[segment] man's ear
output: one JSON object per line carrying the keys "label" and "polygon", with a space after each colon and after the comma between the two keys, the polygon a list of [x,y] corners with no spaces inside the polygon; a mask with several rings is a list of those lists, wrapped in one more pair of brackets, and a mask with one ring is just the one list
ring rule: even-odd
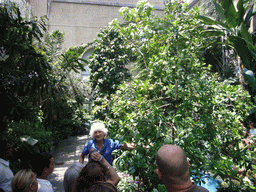
{"label": "man's ear", "polygon": [[157,174],[159,179],[161,180],[162,176],[162,173],[161,172],[157,167],[156,172]]}

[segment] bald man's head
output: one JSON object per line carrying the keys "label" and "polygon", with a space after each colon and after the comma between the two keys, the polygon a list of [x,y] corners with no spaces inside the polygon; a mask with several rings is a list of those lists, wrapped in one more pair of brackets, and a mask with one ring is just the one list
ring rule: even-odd
{"label": "bald man's head", "polygon": [[184,178],[189,179],[189,166],[185,152],[178,146],[172,145],[164,145],[158,150],[156,158],[157,164],[159,170],[162,174],[171,178]]}

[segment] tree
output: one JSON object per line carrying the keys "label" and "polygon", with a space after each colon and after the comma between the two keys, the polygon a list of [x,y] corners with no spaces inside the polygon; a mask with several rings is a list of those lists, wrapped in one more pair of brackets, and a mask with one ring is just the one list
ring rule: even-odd
{"label": "tree", "polygon": [[28,21],[25,20],[21,17],[19,9],[15,7],[11,7],[8,10],[6,6],[1,7],[1,36],[0,34],[1,41],[0,45],[1,49],[1,97],[5,110],[3,111],[1,121],[5,126],[3,126],[1,132],[6,126],[7,122],[5,121],[12,119],[16,121],[29,117],[33,111],[31,107],[31,103],[35,102],[34,96],[42,93],[43,89],[47,87],[48,71],[51,69],[49,64],[45,60],[44,56],[36,51],[33,45],[33,39],[40,39],[42,36],[42,29],[45,29],[43,21],[39,22],[43,28],[39,28],[36,20]]}
{"label": "tree", "polygon": [[5,132],[5,136],[20,141],[20,137],[26,135],[31,136],[39,140],[41,149],[49,151],[54,143],[67,136],[76,133],[84,120],[81,111],[84,100],[84,92],[80,91],[79,83],[75,84],[73,79],[70,74],[72,72],[78,72],[78,70],[84,70],[84,64],[85,60],[81,58],[86,46],[70,47],[67,51],[60,48],[63,41],[63,33],[56,31],[52,33],[47,33],[45,25],[44,18],[39,19],[33,18],[30,22],[23,18],[18,7],[6,5],[0,7],[1,11],[1,35],[0,50],[1,52],[0,93],[4,109],[1,118],[2,125],[1,132]]}
{"label": "tree", "polygon": [[[216,11],[219,17],[219,21],[210,17],[202,16],[199,18],[203,20],[206,27],[205,36],[221,37],[224,39],[223,44],[229,48],[233,49],[235,52],[237,57],[236,59],[237,65],[239,68],[239,76],[240,84],[250,92],[252,102],[255,104],[256,88],[256,81],[255,77],[242,72],[246,68],[254,72],[255,72],[256,68],[256,52],[255,45],[254,34],[249,32],[249,29],[251,25],[251,20],[255,13],[253,12],[254,8],[254,1],[248,1],[238,0],[236,7],[232,0],[228,1],[222,1],[219,4],[217,1],[213,1],[215,6]],[[256,109],[255,107],[250,111],[251,115],[255,114]]]}
{"label": "tree", "polygon": [[46,56],[47,61],[50,65],[52,70],[49,74],[49,87],[44,94],[39,95],[38,100],[41,100],[39,104],[42,108],[47,123],[46,126],[53,126],[53,124],[59,124],[59,120],[64,119],[72,119],[74,111],[68,103],[71,98],[75,101],[75,108],[79,108],[83,105],[85,94],[86,93],[81,91],[84,87],[80,88],[78,85],[82,84],[82,82],[77,82],[75,85],[76,78],[70,74],[75,73],[79,73],[80,71],[84,71],[84,64],[88,62],[81,58],[81,56],[88,45],[79,46],[75,47],[70,47],[66,50],[62,48],[62,44],[64,39],[64,34],[57,30],[50,33],[46,32],[43,38],[38,42],[36,42],[36,47],[42,54]]}
{"label": "tree", "polygon": [[[237,189],[247,188],[233,167],[238,165],[247,168],[255,154],[247,151],[239,146],[239,142],[242,136],[243,128],[241,124],[248,117],[251,106],[249,95],[238,86],[226,81],[220,82],[218,76],[209,73],[209,67],[204,65],[202,57],[203,53],[201,48],[207,44],[203,35],[204,30],[200,20],[198,10],[193,10],[189,12],[187,8],[176,2],[166,4],[164,17],[157,17],[152,15],[153,6],[145,1],[140,1],[134,9],[122,8],[121,12],[128,24],[124,26],[115,26],[121,31],[124,38],[126,47],[130,50],[132,62],[134,62],[139,75],[130,81],[120,85],[114,94],[104,100],[104,105],[97,106],[94,111],[107,111],[102,114],[110,131],[112,137],[125,142],[135,142],[138,146],[137,150],[126,151],[115,162],[121,170],[127,170],[132,176],[140,178],[143,182],[145,191],[151,191],[158,188],[159,181],[155,173],[155,155],[160,146],[167,143],[179,145],[185,150],[190,160],[192,176],[195,181],[200,182],[202,174],[212,173],[215,177],[219,176]],[[234,180],[240,181],[242,186],[234,186]],[[143,148],[153,143],[150,149]],[[230,179],[231,174],[235,180]]]}
{"label": "tree", "polygon": [[106,96],[108,97],[117,90],[118,85],[120,84],[130,77],[130,75],[126,67],[128,55],[127,54],[124,39],[118,28],[118,24],[114,20],[111,24],[98,34],[99,39],[96,39],[94,43],[94,50],[90,59],[89,67],[91,71],[90,72],[90,81],[92,88],[95,92],[96,97],[102,97]]}
{"label": "tree", "polygon": [[200,17],[208,27],[208,30],[204,33],[207,35],[220,36],[224,36],[225,40],[225,44],[233,48],[238,56],[238,60],[237,58],[240,74],[240,81],[242,86],[244,86],[244,82],[242,72],[243,66],[250,70],[255,71],[255,63],[256,49],[254,48],[254,44],[252,40],[252,37],[248,30],[249,30],[252,16],[254,15],[253,10],[253,5],[249,6],[248,11],[245,6],[246,1],[240,0],[238,2],[236,8],[232,0],[226,1],[222,1],[219,3],[214,0],[215,7],[220,20],[215,20],[209,17],[204,16],[200,16]]}

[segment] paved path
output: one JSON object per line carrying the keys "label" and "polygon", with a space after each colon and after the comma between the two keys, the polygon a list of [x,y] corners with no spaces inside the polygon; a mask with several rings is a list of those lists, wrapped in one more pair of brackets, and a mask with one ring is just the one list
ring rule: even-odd
{"label": "paved path", "polygon": [[[74,163],[78,162],[80,156],[85,144],[89,138],[88,134],[83,136],[77,136],[71,137],[65,140],[61,141],[53,154],[53,157],[55,161],[55,168],[53,172],[48,178],[48,180],[52,183],[54,192],[65,192],[63,184],[64,176],[65,172],[68,167]],[[128,176],[125,173],[121,172],[117,172],[121,179],[122,179]],[[88,159],[86,156],[83,163],[86,164]]]}
{"label": "paved path", "polygon": [[[65,172],[68,167],[79,160],[79,157],[86,142],[88,138],[88,134],[84,136],[79,136],[71,137],[67,139],[60,142],[57,148],[53,154],[54,159],[56,164],[55,163],[55,168],[52,174],[48,178],[52,184],[55,192],[64,192],[63,181]],[[86,163],[86,159],[88,158],[85,158],[85,165]]]}

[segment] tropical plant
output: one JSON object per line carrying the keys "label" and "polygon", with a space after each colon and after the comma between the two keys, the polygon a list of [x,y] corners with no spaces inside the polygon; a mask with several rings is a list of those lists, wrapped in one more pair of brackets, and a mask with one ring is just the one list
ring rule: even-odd
{"label": "tropical plant", "polygon": [[[41,132],[50,133],[54,136],[57,143],[62,138],[75,133],[84,120],[83,113],[78,112],[83,109],[83,105],[85,94],[78,85],[83,83],[75,83],[76,80],[71,76],[70,72],[78,72],[78,70],[84,70],[84,64],[86,61],[81,58],[86,46],[71,47],[67,50],[62,50],[63,33],[56,31],[48,33],[45,26],[44,17],[39,20],[34,17],[30,22],[21,17],[20,9],[13,5],[8,5],[0,6],[1,12],[1,41],[0,45],[1,59],[1,76],[0,80],[1,82],[0,93],[4,109],[1,118],[2,125],[1,132],[6,132],[8,136],[17,129],[22,129],[27,126],[31,127],[40,125]],[[48,137],[47,142],[52,143],[52,138]],[[13,127],[13,121],[16,126]],[[33,135],[32,131],[29,135]],[[76,102],[69,102],[73,100]],[[35,137],[38,139],[39,135]],[[41,114],[39,118],[38,114]]]}
{"label": "tropical plant", "polygon": [[127,61],[128,56],[126,52],[125,41],[118,28],[118,24],[114,20],[112,23],[98,34],[99,39],[95,40],[94,45],[94,50],[90,58],[89,69],[90,67],[90,80],[91,86],[95,93],[96,97],[102,97],[106,96],[108,97],[117,90],[118,85],[120,84],[130,77],[130,75],[126,67]]}
{"label": "tropical plant", "polygon": [[200,16],[200,17],[208,28],[205,32],[205,35],[209,36],[220,37],[224,37],[224,43],[228,46],[234,49],[237,55],[239,56],[237,60],[240,73],[240,81],[243,87],[244,83],[242,72],[244,67],[255,72],[256,68],[256,64],[255,60],[256,56],[255,42],[253,42],[252,35],[248,32],[251,25],[251,20],[254,14],[253,11],[254,4],[250,5],[250,7],[246,7],[248,1],[240,0],[238,1],[236,7],[232,0],[218,2],[213,0],[217,14],[218,14],[219,20],[214,19],[210,17],[204,16]]}
{"label": "tropical plant", "polygon": [[4,111],[3,111],[1,120],[3,127],[2,125],[1,131],[7,127],[7,120],[11,120],[18,121],[26,118],[30,118],[33,113],[33,104],[36,103],[35,95],[41,94],[48,84],[48,73],[51,69],[49,64],[46,61],[43,55],[37,52],[33,45],[33,39],[40,39],[42,36],[42,29],[45,29],[43,20],[40,21],[42,28],[39,28],[36,20],[28,21],[24,20],[21,16],[19,9],[14,6],[10,6],[8,10],[6,6],[0,6],[1,14],[1,33],[0,37],[1,65],[1,97],[3,104]]}
{"label": "tropical plant", "polygon": [[[202,57],[203,53],[201,47],[206,45],[201,22],[198,18],[199,12],[195,9],[189,12],[187,8],[176,2],[166,4],[164,17],[157,17],[152,15],[153,6],[146,1],[140,1],[134,9],[122,8],[121,12],[127,22],[125,26],[116,25],[116,30],[120,31],[126,47],[131,56],[129,57],[134,64],[138,73],[134,79],[119,86],[115,93],[111,94],[109,98],[104,98],[102,103],[94,108],[95,112],[103,111],[102,116],[110,130],[110,136],[123,142],[132,142],[137,144],[137,149],[130,151],[125,151],[116,161],[117,167],[121,170],[128,170],[129,174],[143,181],[145,191],[162,190],[163,188],[155,172],[156,167],[155,160],[155,155],[160,146],[169,143],[180,145],[186,152],[190,159],[191,173],[195,181],[201,183],[203,174],[211,174],[214,178],[219,177],[233,186],[234,180],[241,182],[237,188],[247,188],[236,172],[233,167],[238,165],[249,170],[249,163],[256,155],[238,146],[244,129],[240,124],[248,118],[251,107],[249,95],[231,81],[219,82],[219,77],[209,73],[209,67],[204,65]],[[253,186],[247,186],[248,189],[253,189]],[[150,149],[143,147],[151,145]],[[231,174],[235,180],[230,179]]]}

